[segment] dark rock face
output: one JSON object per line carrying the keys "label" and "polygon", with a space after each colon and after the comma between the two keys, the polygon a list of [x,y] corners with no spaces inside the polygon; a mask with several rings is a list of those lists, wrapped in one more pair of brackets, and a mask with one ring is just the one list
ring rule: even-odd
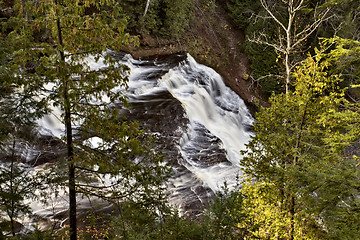
{"label": "dark rock face", "polygon": [[156,99],[136,99],[136,101],[131,101],[131,108],[126,110],[123,114],[130,120],[140,122],[141,128],[156,136],[157,140],[158,148],[162,151],[169,157],[171,162],[178,158],[179,154],[176,146],[179,140],[182,136],[182,130],[185,130],[188,123],[188,119],[184,117],[184,110],[178,101],[172,97],[169,92],[163,92],[156,95]]}
{"label": "dark rock face", "polygon": [[[60,140],[55,137],[51,136],[46,136],[35,134],[31,138],[31,139],[26,141],[21,139],[17,139],[15,143],[15,158],[19,161],[26,163],[33,167],[41,165],[47,163],[51,163],[59,161],[65,156],[66,152],[66,147],[64,143]],[[6,162],[7,161],[11,161],[12,154],[11,151],[7,151],[0,154],[0,161]]]}
{"label": "dark rock face", "polygon": [[36,147],[39,151],[39,155],[35,158],[31,159],[30,163],[36,166],[41,165],[45,163],[50,163],[59,161],[63,159],[66,154],[66,145],[60,140],[54,137],[50,136],[42,136],[40,135],[37,142]]}
{"label": "dark rock face", "polygon": [[[228,162],[225,154],[226,154],[224,149],[220,148],[221,143],[222,143],[220,139],[210,133],[205,127],[200,124],[196,124],[194,128],[195,134],[193,134],[190,137],[192,144],[183,146],[186,153],[187,158],[188,158],[200,165],[209,166],[222,162],[226,163]],[[201,149],[201,151],[198,150]]]}

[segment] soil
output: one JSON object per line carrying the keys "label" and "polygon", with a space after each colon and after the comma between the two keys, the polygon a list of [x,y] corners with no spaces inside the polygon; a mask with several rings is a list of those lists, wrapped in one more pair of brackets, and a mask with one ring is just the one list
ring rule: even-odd
{"label": "soil", "polygon": [[226,7],[220,4],[213,8],[206,7],[200,0],[196,0],[192,20],[185,32],[176,38],[168,39],[157,36],[153,36],[144,34],[140,36],[140,45],[137,47],[129,47],[123,50],[131,53],[134,58],[143,58],[171,54],[184,51],[190,53],[198,62],[213,68],[223,77],[225,84],[238,94],[245,102],[252,114],[256,112],[259,106],[268,104],[263,99],[260,88],[253,83],[249,78],[250,72],[250,62],[246,54],[241,51],[241,45],[245,40],[244,31],[237,29],[226,11]]}

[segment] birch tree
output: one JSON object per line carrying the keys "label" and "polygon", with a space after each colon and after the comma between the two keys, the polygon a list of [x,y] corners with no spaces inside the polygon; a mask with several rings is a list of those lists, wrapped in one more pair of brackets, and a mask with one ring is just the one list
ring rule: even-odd
{"label": "birch tree", "polygon": [[317,4],[314,8],[310,8],[308,1],[304,0],[260,0],[261,5],[267,14],[266,18],[274,23],[277,30],[277,36],[269,36],[264,32],[255,35],[251,38],[249,40],[254,43],[261,44],[271,47],[281,56],[285,68],[285,72],[283,77],[285,86],[286,93],[288,93],[291,82],[291,75],[294,68],[298,63],[294,56],[295,56],[309,37],[313,34],[320,25],[330,17],[329,13],[331,8],[330,6]]}

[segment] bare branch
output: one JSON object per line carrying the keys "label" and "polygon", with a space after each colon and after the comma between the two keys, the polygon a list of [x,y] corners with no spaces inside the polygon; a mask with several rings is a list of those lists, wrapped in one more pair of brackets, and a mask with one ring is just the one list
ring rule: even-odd
{"label": "bare branch", "polygon": [[295,7],[293,11],[296,12],[302,9],[303,8],[303,4],[304,0],[301,0],[297,7]]}
{"label": "bare branch", "polygon": [[287,9],[287,13],[283,13],[283,18],[287,19],[287,24],[280,21],[277,15],[282,13],[276,13],[276,7],[270,8],[269,5],[270,0],[260,0],[262,6],[267,13],[275,22],[279,27],[277,39],[270,39],[266,34],[262,33],[258,34],[248,41],[258,44],[269,46],[275,49],[276,52],[284,55],[284,64],[286,71],[285,78],[285,88],[287,93],[289,90],[289,86],[291,83],[291,75],[292,71],[297,64],[294,64],[294,55],[296,54],[300,44],[304,42],[323,22],[332,17],[327,15],[331,9],[330,7],[326,8],[319,13],[315,10],[319,9],[315,6],[314,19],[308,26],[303,26],[295,21],[300,18],[296,15],[301,13],[299,12],[307,6],[304,0],[281,0],[281,4]]}
{"label": "bare branch", "polygon": [[[260,33],[260,36],[256,38],[255,39],[255,35],[254,38],[248,38],[249,41],[253,43],[260,44],[272,47],[273,48],[277,51],[283,53],[285,53],[285,49],[283,47],[273,43],[270,43],[267,38],[266,34],[262,33]],[[261,39],[262,38],[264,39]]]}
{"label": "bare branch", "polygon": [[308,27],[307,27],[304,29],[299,33],[294,36],[297,38],[304,34],[305,34],[304,36],[300,38],[292,45],[293,47],[293,48],[300,44],[302,42],[310,36],[323,22],[331,18],[333,16],[326,17],[327,13],[331,10],[330,9],[329,7],[323,14],[320,19],[319,19],[314,22]]}
{"label": "bare branch", "polygon": [[264,8],[270,15],[284,30],[285,32],[287,28],[279,21],[270,9],[265,0],[260,0],[261,3]]}

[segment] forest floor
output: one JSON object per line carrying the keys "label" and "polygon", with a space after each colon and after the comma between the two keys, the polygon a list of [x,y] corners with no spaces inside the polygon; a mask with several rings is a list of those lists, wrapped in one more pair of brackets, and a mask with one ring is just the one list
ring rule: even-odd
{"label": "forest floor", "polygon": [[237,29],[225,10],[225,6],[220,5],[214,6],[205,6],[199,1],[195,1],[195,7],[192,19],[189,26],[183,34],[176,38],[169,39],[148,35],[140,35],[140,47],[134,47],[124,50],[131,53],[134,58],[143,58],[171,54],[184,51],[190,53],[198,62],[213,68],[223,77],[225,84],[238,94],[245,102],[252,114],[256,112],[259,105],[266,105],[267,103],[262,96],[261,89],[249,78],[250,66],[250,62],[247,56],[242,52],[241,47],[245,40],[243,31]]}

